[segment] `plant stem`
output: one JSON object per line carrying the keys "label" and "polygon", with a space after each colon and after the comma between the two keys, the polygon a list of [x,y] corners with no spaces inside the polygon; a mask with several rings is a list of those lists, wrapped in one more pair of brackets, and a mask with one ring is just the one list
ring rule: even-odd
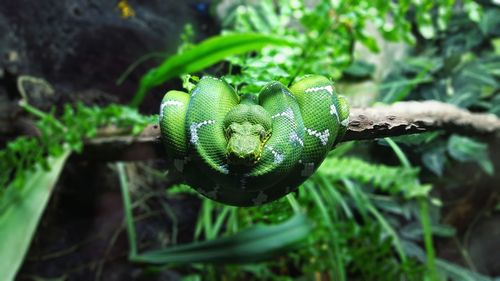
{"label": "plant stem", "polygon": [[[35,107],[30,105],[26,100],[20,100],[19,102],[19,106],[29,113],[40,119],[46,118],[51,115],[40,110]],[[62,131],[67,131],[67,128],[58,120],[54,118],[53,123]]]}
{"label": "plant stem", "polygon": [[407,168],[411,168],[411,165],[408,159],[404,153],[396,143],[390,138],[387,137],[383,139],[388,143],[395,153],[401,163],[403,167]]}
{"label": "plant stem", "polygon": [[427,255],[426,264],[428,270],[430,274],[430,279],[434,281],[439,280],[439,276],[436,268],[435,253],[433,245],[432,236],[432,230],[429,216],[428,205],[426,198],[420,198],[419,201],[420,212],[420,216],[424,237],[425,247]]}
{"label": "plant stem", "polygon": [[[329,256],[328,260],[330,264],[331,268],[330,272],[335,281],[336,280],[340,281],[345,280],[344,264],[340,256],[340,252],[338,244],[335,238],[330,240],[325,243],[331,242],[330,246],[327,251]],[[329,211],[330,211],[326,206],[323,199],[325,197],[320,195],[316,189],[316,186],[312,184],[307,184],[308,189],[322,216],[331,237],[335,237],[337,234],[334,224],[335,224],[335,220],[330,216]],[[335,213],[335,208],[334,206],[332,212]]]}
{"label": "plant stem", "polygon": [[156,58],[158,58],[162,59],[166,57],[166,54],[161,52],[154,52],[142,56],[130,65],[120,77],[116,80],[115,84],[120,86],[131,73],[133,71],[141,64],[148,60]]}
{"label": "plant stem", "polygon": [[116,165],[119,177],[121,193],[122,193],[123,205],[128,239],[129,245],[129,260],[133,261],[137,256],[136,231],[133,218],[130,196],[129,195],[129,190],[128,181],[123,163],[119,161]]}
{"label": "plant stem", "polygon": [[296,214],[301,212],[300,204],[298,202],[295,198],[293,194],[291,193],[286,196],[286,197],[293,210]]}
{"label": "plant stem", "polygon": [[[420,217],[424,238],[425,247],[427,256],[426,263],[427,269],[430,275],[430,280],[435,281],[439,280],[439,276],[436,268],[435,253],[433,245],[432,236],[432,228],[429,216],[428,204],[427,199],[423,197],[418,198],[419,205],[419,209]],[[406,168],[411,168],[411,165],[408,159],[404,153],[396,143],[392,139],[388,138],[384,138],[392,148],[399,159],[402,165]]]}

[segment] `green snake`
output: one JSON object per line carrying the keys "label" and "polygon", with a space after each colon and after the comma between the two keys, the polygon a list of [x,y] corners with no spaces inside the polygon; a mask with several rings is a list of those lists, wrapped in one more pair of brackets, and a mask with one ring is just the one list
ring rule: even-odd
{"label": "green snake", "polygon": [[293,191],[317,169],[333,146],[339,142],[348,127],[349,108],[345,98],[337,94],[332,82],[324,76],[312,75],[303,78],[289,88],[278,82],[271,82],[264,86],[258,95],[247,95],[239,96],[233,88],[223,80],[212,77],[203,77],[190,93],[172,90],[167,92],[162,100],[160,108],[160,122],[161,136],[168,156],[173,159],[174,167],[186,176],[186,182],[203,195],[213,200],[226,204],[237,206],[248,206],[259,205],[273,201]]}

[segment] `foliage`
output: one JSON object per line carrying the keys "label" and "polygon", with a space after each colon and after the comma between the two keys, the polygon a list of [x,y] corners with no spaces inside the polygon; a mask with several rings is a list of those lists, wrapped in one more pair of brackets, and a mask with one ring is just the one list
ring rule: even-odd
{"label": "foliage", "polygon": [[[418,100],[433,99],[448,103],[475,111],[490,112],[499,116],[500,86],[500,53],[493,43],[498,39],[500,27],[500,21],[494,16],[500,12],[500,8],[486,4],[483,8],[472,2],[466,5],[464,10],[453,15],[446,29],[440,30],[433,38],[421,42],[420,47],[415,50],[411,56],[396,64],[395,68],[387,77],[380,87],[379,100],[386,103],[394,102],[406,99]],[[431,140],[418,142],[414,148],[421,156],[421,160],[425,167],[438,176],[442,176],[445,168],[452,160],[463,162],[475,161],[488,175],[493,175],[493,166],[488,156],[488,148],[485,144],[464,136],[453,135],[450,137],[436,136]],[[482,13],[480,17],[472,16],[476,13]],[[407,137],[400,140],[407,144]]]}
{"label": "foliage", "polygon": [[[435,217],[430,218],[427,199],[432,186],[418,182],[419,170],[412,167],[401,149],[391,139],[387,141],[403,164],[401,168],[369,163],[354,157],[339,158],[337,151],[326,160],[316,174],[299,189],[297,203],[291,196],[260,208],[233,208],[219,205],[204,199],[194,237],[210,239],[232,233],[260,221],[279,222],[291,215],[290,205],[298,204],[317,225],[310,234],[308,246],[287,254],[287,258],[254,265],[220,268],[208,266],[200,268],[199,278],[207,272],[217,272],[217,278],[225,277],[230,279],[255,278],[266,280],[292,280],[299,276],[290,275],[289,267],[296,268],[299,275],[324,275],[333,280],[357,279],[362,280],[436,280],[448,277],[454,280],[458,276],[470,278],[473,274],[457,266],[452,266],[434,257],[432,235],[453,236],[455,232],[451,227],[439,224]],[[236,4],[230,8],[223,23],[227,32],[257,32],[291,38],[298,43],[296,47],[265,47],[259,52],[228,58],[230,73],[224,77],[242,93],[256,93],[266,81],[275,80],[290,84],[296,77],[309,73],[316,73],[339,79],[344,75],[365,76],[373,71],[370,66],[354,60],[353,45],[359,42],[375,53],[379,50],[376,40],[366,34],[366,22],[373,22],[386,40],[416,41],[408,18],[414,19],[418,32],[416,39],[447,40],[440,34],[453,28],[455,17],[451,16],[454,3],[450,1],[420,1],[416,4],[405,1],[396,4],[385,1],[361,1],[349,4],[321,1],[312,8],[299,1],[260,1],[253,5]],[[413,94],[414,85],[429,82],[428,73],[434,70],[438,78],[441,65],[431,58],[425,64],[417,60],[404,64],[415,75],[402,83],[384,84],[381,90],[392,89],[394,98],[385,102],[403,99]],[[447,149],[449,154],[464,161],[487,161],[487,151],[482,144],[456,136]],[[477,20],[482,10],[474,1],[464,1],[467,19]],[[440,136],[432,134],[423,136],[417,143],[424,146]],[[185,77],[185,88],[190,90],[197,77]],[[483,30],[496,30],[483,23]],[[480,149],[480,154],[468,153],[474,149]],[[440,160],[429,159],[438,167]],[[384,20],[390,14],[393,18],[393,22]],[[496,72],[493,63],[488,69]],[[492,166],[484,163],[487,170]],[[439,200],[431,200],[437,205]]]}
{"label": "foliage", "polygon": [[342,158],[333,158],[326,160],[317,172],[330,181],[336,181],[343,178],[350,178],[355,179],[361,183],[374,185],[380,190],[392,194],[398,193],[403,194],[405,198],[413,198],[417,196],[426,196],[430,189],[430,185],[422,185],[415,181],[418,176],[418,169],[414,168],[396,167],[390,167],[383,165],[372,164],[357,158],[344,157]]}
{"label": "foliage", "polygon": [[[354,156],[343,157],[356,145],[342,145],[332,152],[315,174],[295,193],[268,205],[252,208],[237,208],[224,206],[202,198],[202,206],[193,239],[199,241],[190,245],[180,245],[139,255],[137,251],[130,198],[128,198],[123,166],[118,165],[124,201],[131,260],[149,263],[182,262],[204,262],[189,265],[189,280],[233,280],[237,279],[288,280],[307,278],[342,280],[436,280],[444,278],[478,280],[484,278],[459,267],[435,258],[431,235],[446,237],[455,235],[451,227],[439,224],[438,219],[428,214],[439,205],[439,200],[429,198],[431,185],[419,182],[419,169],[412,167],[405,154],[394,141],[388,139],[381,143],[390,145],[402,166],[375,164]],[[313,73],[339,79],[345,75],[366,76],[372,71],[369,66],[354,60],[354,44],[362,44],[374,53],[380,50],[379,46],[368,30],[368,23],[372,23],[385,40],[417,43],[417,51],[394,70],[381,87],[380,102],[392,102],[405,99],[423,99],[434,98],[468,108],[500,114],[500,100],[498,96],[498,53],[493,38],[498,35],[497,8],[483,9],[473,1],[464,1],[459,10],[453,1],[320,1],[312,7],[301,1],[264,0],[252,5],[238,3],[229,9],[223,23],[225,34],[196,44],[191,43],[193,30],[186,28],[178,54],[166,59],[161,65],[144,75],[133,105],[138,106],[148,89],[182,74],[183,86],[189,91],[197,81],[195,73],[224,60],[228,63],[225,79],[244,93],[255,93],[269,80],[278,80],[289,84],[302,75]],[[44,113],[24,103],[22,107],[39,118],[37,126],[41,136],[37,138],[21,137],[11,142],[0,153],[0,193],[0,214],[18,204],[13,198],[30,190],[32,182],[28,172],[48,176],[59,172],[62,164],[51,167],[53,158],[61,159],[69,151],[82,152],[84,139],[96,136],[99,127],[110,124],[136,133],[155,118],[143,117],[131,108],[114,105],[107,107],[66,106],[58,118],[54,112]],[[487,147],[482,143],[457,135],[444,139],[438,134],[428,134],[418,138],[398,138],[405,145],[418,145],[424,165],[441,176],[447,162],[446,154],[459,161],[476,161],[487,173],[492,173],[492,166],[487,157]],[[266,257],[277,253],[276,259],[258,263],[219,267],[208,264],[238,258],[245,262]],[[191,192],[183,185],[168,190],[168,194]],[[298,249],[290,250],[298,241],[307,243]],[[44,203],[38,202],[39,212],[43,211]],[[264,227],[256,225],[263,222],[272,225]]]}
{"label": "foliage", "polygon": [[342,72],[354,63],[354,45],[359,42],[373,52],[380,51],[377,41],[368,30],[368,23],[372,23],[384,38],[391,41],[403,40],[412,44],[415,40],[411,32],[411,25],[407,18],[412,12],[418,20],[418,28],[426,30],[430,23],[430,12],[437,4],[440,10],[439,21],[444,25],[448,22],[453,3],[449,1],[400,1],[396,4],[389,1],[336,1],[322,0],[312,7],[299,0],[289,1],[279,1],[265,0],[253,5],[244,1],[236,2],[223,21],[223,25],[227,31],[247,32],[252,31],[295,38],[298,48],[283,48],[267,47],[257,54],[230,58],[230,69],[240,69],[225,77],[243,93],[256,93],[268,80],[279,80],[286,84],[291,84],[295,78],[308,73],[319,74],[338,79],[342,76]]}
{"label": "foliage", "polygon": [[[259,270],[242,267],[221,270],[209,266],[204,269],[209,272],[218,271],[219,276],[229,276],[233,279],[249,276],[270,280],[293,279],[287,269],[282,275],[283,267],[298,266],[300,274],[325,274],[336,281],[357,278],[364,280],[422,280],[425,275],[433,276],[417,260],[411,249],[418,249],[419,253],[424,252],[418,246],[420,235],[405,240],[404,233],[395,232],[395,228],[401,228],[399,220],[410,224],[427,213],[418,212],[419,208],[412,200],[428,195],[431,186],[418,183],[418,170],[410,167],[392,167],[370,164],[360,159],[332,156],[325,161],[314,177],[300,188],[298,204],[317,225],[310,234],[308,247],[303,247],[300,251],[290,252],[285,266],[282,261],[271,261],[259,266]],[[387,2],[373,2],[364,1],[336,6],[329,1],[323,1],[311,8],[298,1],[279,1],[278,6],[272,1],[261,1],[254,5],[235,5],[228,13],[223,24],[227,32],[257,32],[280,35],[298,42],[297,47],[265,47],[259,53],[229,57],[229,74],[224,77],[242,93],[256,93],[266,81],[275,80],[290,84],[296,77],[309,73],[321,74],[340,79],[343,71],[357,73],[354,61],[353,47],[356,42],[362,43],[372,51],[379,51],[375,39],[365,34],[365,21],[384,18],[389,13],[396,17],[393,27],[384,26],[384,20],[375,21],[384,37],[394,40],[404,39],[409,42],[414,41],[410,31],[410,24],[405,18],[410,4],[392,5]],[[195,236],[212,239],[225,233],[233,233],[258,221],[278,222],[291,215],[290,202],[292,195],[277,202],[257,208],[229,208],[204,200]],[[432,3],[425,3],[421,7],[417,5],[417,16],[424,14],[434,7]],[[451,9],[449,2],[443,9]],[[413,245],[408,249],[403,245]],[[435,266],[431,263],[428,270]],[[386,270],[380,271],[382,265]]]}
{"label": "foliage", "polygon": [[[419,216],[418,209],[415,204],[406,200],[407,186],[428,190],[424,184],[421,188],[417,182],[417,170],[373,164],[354,158],[340,158],[332,155],[324,163],[315,175],[298,190],[298,203],[312,221],[317,223],[309,235],[308,245],[299,250],[288,253],[289,259],[288,266],[298,266],[303,274],[327,273],[333,280],[346,280],[356,276],[363,280],[399,280],[404,277],[410,280],[422,280],[424,269],[416,260],[408,257],[414,254],[403,245],[410,243],[415,247],[421,236],[416,235],[404,237],[408,227],[416,228],[412,221]],[[207,221],[202,217],[209,214],[218,213],[215,219],[218,223],[221,217],[225,227],[219,228],[215,235],[225,228],[227,233],[234,233],[258,221],[279,222],[293,213],[286,198],[270,204],[253,208],[232,208],[206,200],[203,203],[203,208],[197,228],[197,235],[213,233],[209,229],[215,225],[211,217]],[[256,278],[261,278],[253,271],[238,267],[217,272],[224,276],[239,278],[250,275]],[[266,262],[269,268],[266,272],[279,272],[284,265],[282,260]],[[265,280],[278,280],[290,274],[285,271],[284,275],[274,273]],[[402,179],[394,178],[394,173],[403,173]],[[406,221],[407,227],[399,223],[394,225],[397,220]],[[339,164],[348,165],[349,169],[338,168]],[[399,234],[393,227],[402,228]],[[379,270],[383,264],[384,270]],[[412,198],[420,196],[415,194]]]}
{"label": "foliage", "polygon": [[24,171],[26,180],[21,191],[12,186],[8,187],[8,200],[10,204],[4,206],[0,212],[0,249],[0,258],[3,262],[0,265],[0,271],[4,280],[13,280],[23,261],[44,210],[67,158],[70,154],[70,150],[67,146],[63,148],[62,153],[56,157],[50,157],[45,160],[45,164],[51,167],[49,172],[40,165],[36,165],[33,169]]}
{"label": "foliage", "polygon": [[276,225],[265,225],[257,224],[240,231],[230,236],[219,238],[212,237],[210,240],[181,245],[165,249],[146,251],[148,252],[138,254],[135,228],[132,213],[132,206],[129,194],[128,180],[123,163],[118,163],[117,166],[124,205],[130,249],[129,259],[133,261],[151,264],[162,264],[171,263],[175,264],[194,263],[246,263],[268,259],[277,254],[292,249],[297,248],[307,236],[311,229],[311,222],[307,217],[300,213],[295,214],[291,219]]}
{"label": "foliage", "polygon": [[156,117],[144,117],[135,110],[124,106],[113,105],[103,108],[95,106],[89,107],[79,103],[74,107],[66,105],[60,117],[56,118],[54,109],[49,113],[43,112],[21,100],[20,105],[28,112],[39,118],[36,123],[36,127],[39,133],[39,137],[19,137],[8,143],[6,147],[0,151],[0,214],[0,243],[2,250],[1,257],[4,261],[2,270],[3,276],[9,280],[13,279],[23,260],[44,210],[67,158],[72,152],[81,153],[83,148],[84,140],[96,136],[98,129],[103,126],[113,126],[123,129],[128,133],[137,134]]}
{"label": "foliage", "polygon": [[[277,37],[255,33],[237,33],[212,37],[190,48],[186,48],[179,53],[168,58],[159,66],[146,73],[141,79],[139,88],[131,103],[133,107],[139,106],[148,90],[172,78],[183,74],[187,74],[201,70],[218,62],[227,56],[244,53],[260,49],[268,45],[292,45],[293,42]],[[182,38],[187,41],[190,38]]]}
{"label": "foliage", "polygon": [[[125,129],[133,134],[137,134],[148,124],[156,118],[142,116],[136,110],[123,106],[113,105],[103,108],[96,106],[88,107],[80,103],[75,106],[66,105],[61,116],[57,118],[54,111],[46,113],[39,110],[22,101],[21,106],[40,119],[36,123],[36,127],[39,133],[39,137],[26,137],[22,136],[8,143],[5,149],[0,151],[0,186],[5,187],[9,184],[12,188],[21,189],[26,181],[25,171],[28,171],[39,165],[48,171],[50,167],[47,162],[47,157],[57,157],[63,154],[65,144],[73,151],[80,153],[83,148],[84,140],[96,136],[99,128],[105,126],[114,126]],[[2,194],[7,190],[3,187],[0,191],[0,211],[4,203]]]}

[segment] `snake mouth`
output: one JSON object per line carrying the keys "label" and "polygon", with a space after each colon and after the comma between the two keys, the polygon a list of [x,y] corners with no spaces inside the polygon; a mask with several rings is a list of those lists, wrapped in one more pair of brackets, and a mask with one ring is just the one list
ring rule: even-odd
{"label": "snake mouth", "polygon": [[264,147],[267,142],[271,136],[271,130],[267,131],[260,131],[258,135],[249,135],[233,134],[229,137],[227,146],[226,155],[228,164],[243,167],[253,167],[260,161]]}
{"label": "snake mouth", "polygon": [[230,165],[240,166],[251,167],[253,166],[259,161],[260,157],[255,157],[252,155],[242,156],[235,153],[228,153],[227,156],[227,160]]}
{"label": "snake mouth", "polygon": [[259,136],[233,134],[230,138],[228,142],[226,157],[229,164],[239,166],[243,166],[250,167],[255,165],[260,159],[261,154],[262,150],[262,144]]}

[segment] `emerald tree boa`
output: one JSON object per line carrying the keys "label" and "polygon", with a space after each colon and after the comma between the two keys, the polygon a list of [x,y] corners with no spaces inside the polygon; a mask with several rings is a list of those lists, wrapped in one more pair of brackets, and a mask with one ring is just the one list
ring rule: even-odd
{"label": "emerald tree boa", "polygon": [[258,96],[252,95],[239,96],[233,88],[221,79],[210,77],[203,77],[191,92],[170,91],[165,94],[160,107],[160,124],[162,139],[169,157],[173,157],[175,168],[184,174],[187,182],[200,193],[209,198],[222,203],[238,206],[250,206],[263,204],[277,199],[293,191],[312,174],[322,162],[327,154],[340,140],[347,129],[349,110],[346,100],[337,94],[332,82],[324,76],[311,75],[304,78],[288,88],[279,82],[271,82],[264,86]]}

